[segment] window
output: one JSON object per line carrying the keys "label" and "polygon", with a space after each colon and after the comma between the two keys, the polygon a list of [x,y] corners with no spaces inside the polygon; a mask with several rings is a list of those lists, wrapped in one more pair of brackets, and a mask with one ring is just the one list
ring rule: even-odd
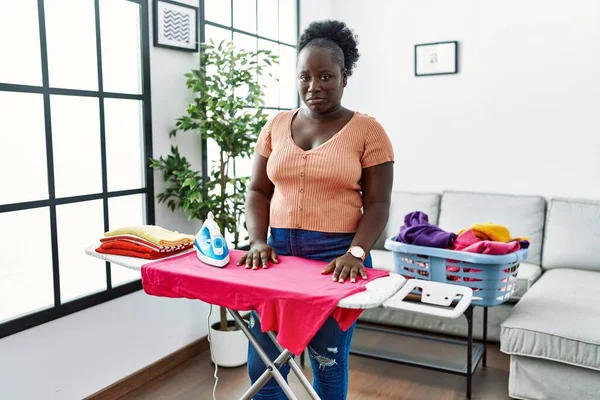
{"label": "window", "polygon": [[[279,80],[272,78],[266,73],[259,78],[259,83],[265,85],[265,113],[271,116],[282,110],[289,110],[299,106],[299,98],[297,93],[295,72],[296,58],[295,46],[299,35],[299,25],[298,0],[204,0],[201,4],[204,8],[201,19],[201,40],[206,42],[212,39],[216,43],[225,40],[233,40],[236,45],[249,51],[262,50],[270,50],[280,56],[279,65],[273,65],[268,72]],[[204,152],[204,172],[208,171],[213,163],[218,161],[219,150],[211,140],[203,144]],[[252,159],[235,159],[234,168],[235,176],[251,176]]]}
{"label": "window", "polygon": [[[280,59],[279,65],[273,65],[269,72],[275,77],[279,77],[279,82],[266,74],[260,77],[260,83],[265,85],[265,113],[272,115],[282,110],[287,110],[298,107],[299,103],[296,86],[295,75],[295,61],[296,53],[295,48],[298,35],[298,5],[297,0],[204,0],[204,11],[201,23],[201,40],[206,41],[212,39],[217,43],[223,40],[233,40],[236,45],[245,49],[253,51],[259,49],[270,50],[279,55]],[[235,170],[237,176],[250,176],[252,160],[236,160]],[[213,157],[219,154],[214,143],[209,142],[205,148],[206,162],[204,170],[218,159]]]}
{"label": "window", "polygon": [[101,234],[112,227],[134,224],[154,224],[154,209],[152,175],[147,162],[151,154],[148,18],[147,2],[143,0],[20,0],[0,14],[0,111],[0,338],[140,289],[139,274],[116,268],[85,255],[84,248],[98,240]]}

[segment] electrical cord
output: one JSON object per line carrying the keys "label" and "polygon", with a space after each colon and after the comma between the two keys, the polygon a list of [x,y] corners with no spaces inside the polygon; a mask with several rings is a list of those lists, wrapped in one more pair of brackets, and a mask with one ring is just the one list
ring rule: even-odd
{"label": "electrical cord", "polygon": [[218,378],[217,374],[218,370],[218,366],[216,360],[214,359],[214,355],[212,347],[211,332],[211,326],[210,319],[212,312],[212,304],[210,304],[209,313],[207,319],[208,330],[208,334],[209,350],[215,366],[214,374],[215,382],[213,389],[213,400],[216,400],[216,391],[218,382]]}

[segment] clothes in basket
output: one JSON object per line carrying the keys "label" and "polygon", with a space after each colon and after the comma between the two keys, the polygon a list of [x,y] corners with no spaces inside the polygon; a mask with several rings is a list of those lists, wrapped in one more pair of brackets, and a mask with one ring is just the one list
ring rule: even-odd
{"label": "clothes in basket", "polygon": [[[512,237],[508,228],[502,225],[490,223],[475,223],[468,227],[457,232],[447,232],[436,225],[429,223],[427,214],[419,210],[406,214],[403,225],[394,240],[411,245],[420,246],[487,255],[503,255],[513,253],[529,247],[528,237]],[[482,273],[483,269],[475,268],[469,268],[462,264],[460,260],[451,259],[447,259],[445,281],[450,282],[480,282],[484,279],[472,274]],[[406,263],[402,270],[409,273],[406,277],[410,278],[416,276],[431,280],[429,268],[424,268],[426,261],[420,260],[405,259]],[[506,268],[502,271],[508,275],[499,281],[507,284],[514,278],[510,273],[511,268]],[[410,263],[416,263],[416,268],[411,267]],[[473,287],[476,292],[482,288]]]}

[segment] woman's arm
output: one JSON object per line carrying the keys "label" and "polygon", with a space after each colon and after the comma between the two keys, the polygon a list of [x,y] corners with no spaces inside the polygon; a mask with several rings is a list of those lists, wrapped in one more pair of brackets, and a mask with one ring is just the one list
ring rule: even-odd
{"label": "woman's arm", "polygon": [[[388,221],[391,201],[391,194],[393,183],[393,162],[388,162],[363,169],[362,177],[363,205],[364,211],[351,246],[360,246],[367,254],[374,244],[382,233]],[[349,254],[345,254],[330,263],[321,273],[326,274],[333,271],[333,281],[344,282],[349,275],[351,282],[355,282],[356,276],[360,274],[366,280],[366,274],[361,260]]]}
{"label": "woman's arm", "polygon": [[352,242],[352,246],[360,246],[367,254],[372,248],[372,247],[383,232],[388,221],[391,201],[391,194],[393,183],[393,162],[388,162],[383,164],[377,165],[363,170],[362,178],[363,202],[364,213],[361,219],[355,236]]}
{"label": "woman's arm", "polygon": [[269,259],[274,262],[278,262],[275,252],[266,244],[269,221],[270,202],[275,187],[268,177],[266,170],[268,158],[256,154],[254,160],[252,176],[250,182],[245,204],[245,209],[246,223],[249,235],[251,250],[239,260],[237,265],[245,264],[248,269],[251,265],[255,270],[260,263],[265,269]]}

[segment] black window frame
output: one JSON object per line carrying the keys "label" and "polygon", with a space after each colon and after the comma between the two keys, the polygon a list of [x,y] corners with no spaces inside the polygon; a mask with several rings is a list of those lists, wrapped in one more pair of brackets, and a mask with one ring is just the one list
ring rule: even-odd
{"label": "black window frame", "polygon": [[[100,16],[100,0],[94,0],[96,35],[96,46],[98,81],[98,90],[83,90],[56,88],[50,88],[49,81],[44,0],[37,0],[42,74],[42,86],[0,83],[0,91],[43,94],[44,108],[48,189],[48,199],[8,204],[0,204],[0,213],[10,212],[45,207],[49,207],[50,221],[53,276],[54,306],[0,323],[0,339],[129,294],[142,289],[141,278],[113,288],[112,284],[110,263],[105,262],[107,286],[105,290],[61,303],[56,206],[94,200],[103,200],[104,230],[109,231],[108,199],[137,194],[145,194],[146,224],[155,224],[155,214],[153,172],[148,161],[152,156],[152,130],[150,64],[149,13],[147,0],[124,0],[140,5],[140,23],[142,88],[141,94],[132,94],[105,92],[103,88],[102,54]],[[52,140],[52,128],[50,102],[50,95],[58,95],[92,97],[99,99],[101,165],[102,177],[102,193],[56,198],[55,191]],[[138,100],[142,102],[145,187],[132,190],[108,191],[107,176],[104,104],[103,99],[121,99]]]}

